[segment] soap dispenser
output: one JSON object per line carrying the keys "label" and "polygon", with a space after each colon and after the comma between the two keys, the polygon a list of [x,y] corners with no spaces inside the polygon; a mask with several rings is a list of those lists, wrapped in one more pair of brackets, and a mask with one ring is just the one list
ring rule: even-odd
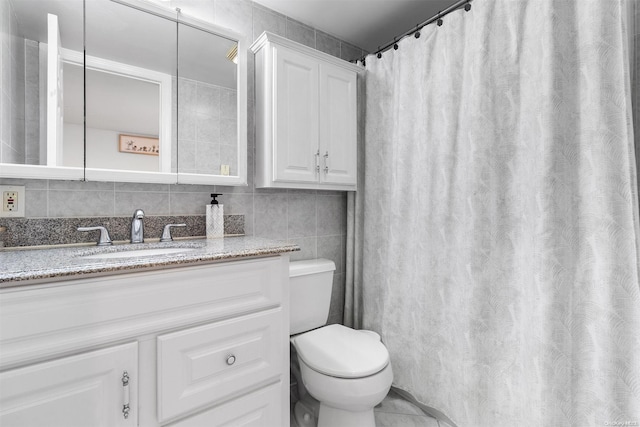
{"label": "soap dispenser", "polygon": [[206,205],[206,235],[207,239],[216,238],[220,238],[224,236],[224,228],[223,205],[219,203],[216,199],[217,196],[221,196],[223,194],[215,193],[211,193],[212,200],[210,205]]}

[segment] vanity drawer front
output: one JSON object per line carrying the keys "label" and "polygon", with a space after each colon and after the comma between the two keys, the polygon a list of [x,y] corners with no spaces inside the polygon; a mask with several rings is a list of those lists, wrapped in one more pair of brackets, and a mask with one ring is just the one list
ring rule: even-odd
{"label": "vanity drawer front", "polygon": [[238,394],[277,379],[282,373],[282,362],[285,357],[284,350],[288,351],[288,347],[282,345],[284,334],[281,308],[208,324],[173,333],[162,335],[157,338],[158,370],[158,420],[163,422],[204,406]]}
{"label": "vanity drawer front", "polygon": [[227,426],[246,426],[265,427],[288,426],[289,422],[285,423],[281,408],[280,399],[282,384],[279,382],[220,405],[171,425],[171,427],[199,427],[206,426],[210,427]]}

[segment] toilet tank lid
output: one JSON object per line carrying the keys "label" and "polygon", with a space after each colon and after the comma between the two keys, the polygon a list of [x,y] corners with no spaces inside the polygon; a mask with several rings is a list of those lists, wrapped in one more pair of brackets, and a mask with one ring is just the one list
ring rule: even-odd
{"label": "toilet tank lid", "polygon": [[335,265],[333,261],[327,259],[323,259],[318,259],[306,260],[298,261],[294,261],[290,262],[289,267],[289,272],[290,277],[293,277],[311,274],[333,271],[335,270]]}

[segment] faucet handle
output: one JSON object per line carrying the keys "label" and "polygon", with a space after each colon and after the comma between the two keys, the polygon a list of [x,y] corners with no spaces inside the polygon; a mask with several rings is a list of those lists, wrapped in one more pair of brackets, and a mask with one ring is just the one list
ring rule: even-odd
{"label": "faucet handle", "polygon": [[186,227],[186,223],[182,223],[180,224],[169,224],[165,225],[163,230],[162,237],[161,236],[160,242],[168,242],[173,241],[173,239],[171,235],[171,228],[174,227]]}
{"label": "faucet handle", "polygon": [[138,219],[143,219],[145,214],[144,215],[144,211],[141,209],[136,209],[134,213],[133,214],[133,218]]}
{"label": "faucet handle", "polygon": [[89,231],[100,230],[100,235],[96,246],[104,246],[113,245],[107,229],[102,226],[93,226],[91,227],[78,227],[77,230],[83,232]]}

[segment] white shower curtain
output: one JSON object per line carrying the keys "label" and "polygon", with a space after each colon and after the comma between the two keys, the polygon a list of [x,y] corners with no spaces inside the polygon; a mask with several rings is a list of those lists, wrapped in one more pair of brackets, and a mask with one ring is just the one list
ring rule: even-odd
{"label": "white shower curtain", "polygon": [[445,17],[443,27],[425,26],[419,39],[405,38],[398,49],[385,52],[381,58],[367,57],[364,153],[364,190],[350,198],[349,208],[360,220],[349,223],[350,233],[360,236],[350,251],[347,323],[378,331],[389,350],[395,375],[394,384],[464,427],[515,427],[640,425],[640,292],[638,270],[638,207],[631,113],[628,43],[621,0],[475,0],[471,12],[457,11]]}

